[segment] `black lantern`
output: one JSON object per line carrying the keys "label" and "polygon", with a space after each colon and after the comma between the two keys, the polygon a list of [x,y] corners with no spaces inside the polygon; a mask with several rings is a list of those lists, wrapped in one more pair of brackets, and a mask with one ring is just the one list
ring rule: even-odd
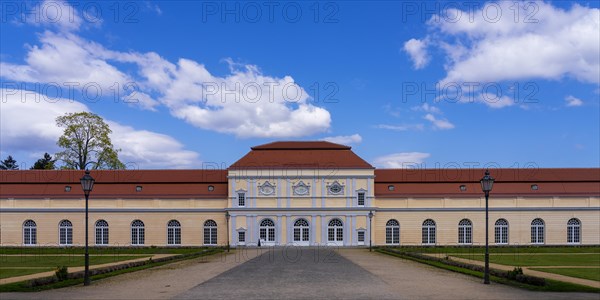
{"label": "black lantern", "polygon": [[486,205],[485,210],[485,229],[486,227],[485,234],[485,256],[484,279],[484,284],[490,284],[489,275],[489,202],[489,194],[492,189],[495,179],[490,176],[489,170],[486,169],[485,175],[480,181],[482,190],[485,194],[485,200],[486,198],[485,205]]}
{"label": "black lantern", "polygon": [[95,180],[90,174],[90,170],[86,170],[84,176],[80,180],[82,188],[84,192],[85,198],[85,263],[84,282],[84,286],[90,285],[89,268],[89,258],[88,239],[89,235],[88,228],[88,214],[89,208],[88,210],[89,204],[88,206],[89,195],[93,188]]}

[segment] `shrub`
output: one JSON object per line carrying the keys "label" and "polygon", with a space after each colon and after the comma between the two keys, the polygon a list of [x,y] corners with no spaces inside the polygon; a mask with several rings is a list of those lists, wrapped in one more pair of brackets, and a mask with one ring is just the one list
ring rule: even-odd
{"label": "shrub", "polygon": [[58,280],[61,281],[66,280],[68,276],[68,268],[65,266],[59,266],[56,271],[55,274]]}

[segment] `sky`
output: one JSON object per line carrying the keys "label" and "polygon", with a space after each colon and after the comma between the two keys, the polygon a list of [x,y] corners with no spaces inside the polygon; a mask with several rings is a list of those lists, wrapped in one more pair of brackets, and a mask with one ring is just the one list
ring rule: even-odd
{"label": "sky", "polygon": [[0,6],[0,157],[12,155],[25,170],[46,152],[53,154],[61,150],[55,144],[62,131],[55,124],[56,116],[85,110],[102,116],[112,129],[111,138],[127,168],[166,169],[227,168],[256,145],[283,140],[324,140],[349,145],[357,154],[378,168],[531,168],[600,167],[600,9],[597,1],[478,2],[364,1],[328,2],[306,1],[236,2],[196,1],[1,1]]}

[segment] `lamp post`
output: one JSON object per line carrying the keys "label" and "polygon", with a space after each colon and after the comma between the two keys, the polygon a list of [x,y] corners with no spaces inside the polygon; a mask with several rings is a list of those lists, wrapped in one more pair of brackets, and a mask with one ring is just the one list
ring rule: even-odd
{"label": "lamp post", "polygon": [[230,252],[230,248],[229,235],[229,223],[230,215],[228,211],[226,211],[225,218],[226,216],[227,230],[227,252]]}
{"label": "lamp post", "polygon": [[482,190],[485,194],[485,200],[486,198],[485,205],[486,205],[485,210],[485,257],[484,278],[484,284],[490,284],[489,275],[489,205],[488,203],[489,193],[492,189],[495,179],[490,176],[489,170],[486,169],[485,175],[480,181]]}
{"label": "lamp post", "polygon": [[372,222],[373,212],[371,211],[370,210],[368,215],[369,219],[369,251],[372,252]]}
{"label": "lamp post", "polygon": [[89,195],[93,188],[95,180],[90,174],[89,170],[86,170],[84,176],[80,180],[85,197],[85,263],[84,282],[84,286],[90,285],[89,268],[89,261],[88,238],[88,205]]}

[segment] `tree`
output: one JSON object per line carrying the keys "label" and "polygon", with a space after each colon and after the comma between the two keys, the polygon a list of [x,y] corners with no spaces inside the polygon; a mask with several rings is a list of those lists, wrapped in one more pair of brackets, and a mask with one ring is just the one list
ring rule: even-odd
{"label": "tree", "polygon": [[70,113],[56,118],[57,127],[65,128],[62,136],[58,140],[57,145],[65,150],[56,154],[55,157],[63,162],[66,169],[78,169],[83,170],[88,168],[95,169],[124,169],[125,165],[119,160],[118,155],[119,149],[115,149],[112,144],[110,137],[111,130],[101,117],[95,114],[86,112],[80,112],[78,113]]}
{"label": "tree", "polygon": [[53,160],[51,155],[47,153],[45,153],[43,157],[43,158],[38,159],[31,168],[33,170],[34,169],[49,170],[54,170],[55,168],[55,160]]}
{"label": "tree", "polygon": [[10,154],[5,160],[4,160],[0,162],[0,170],[18,170],[19,168],[18,164],[17,163]]}

